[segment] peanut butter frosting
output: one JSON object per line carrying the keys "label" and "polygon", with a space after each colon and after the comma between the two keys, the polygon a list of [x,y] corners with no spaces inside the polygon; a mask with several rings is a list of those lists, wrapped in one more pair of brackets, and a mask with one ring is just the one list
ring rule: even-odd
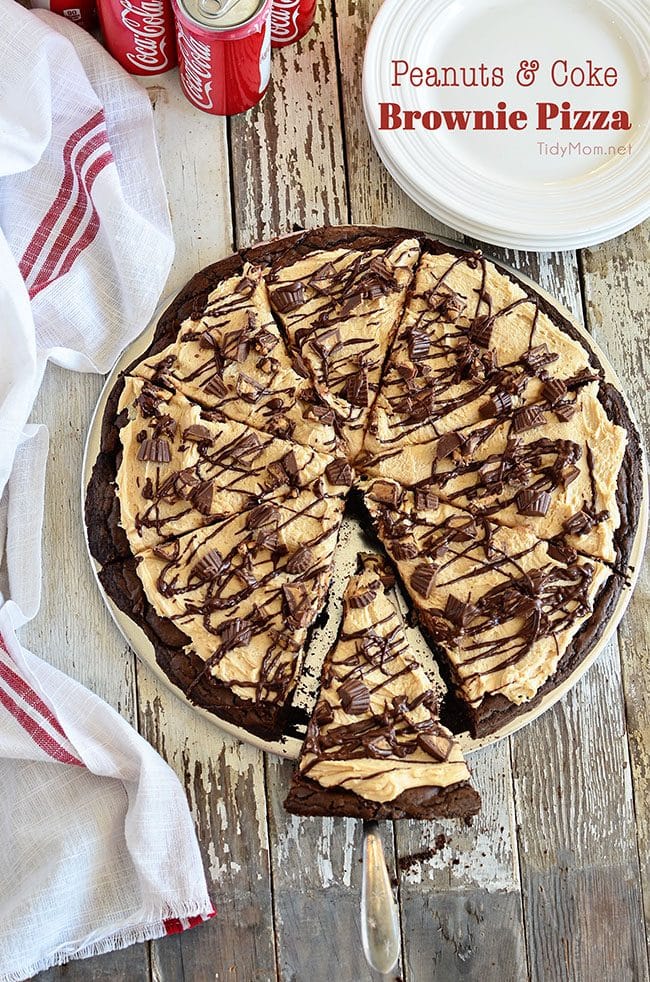
{"label": "peanut butter frosting", "polygon": [[205,662],[205,672],[230,685],[234,693],[245,699],[283,701],[292,687],[308,628],[321,608],[329,586],[331,562],[344,505],[340,497],[319,497],[304,491],[284,502],[264,502],[245,512],[235,513],[215,524],[201,528],[140,553],[137,572],[152,608],[189,637],[187,648]]}
{"label": "peanut butter frosting", "polygon": [[116,481],[121,503],[122,522],[132,549],[136,554],[173,536],[210,524],[226,516],[249,509],[264,499],[282,500],[295,498],[299,491],[311,487],[318,496],[346,494],[351,472],[345,461],[259,431],[216,412],[204,410],[178,393],[158,387],[140,378],[126,377],[118,409],[128,413],[128,421],[119,429],[123,453]]}
{"label": "peanut butter frosting", "polygon": [[571,639],[591,613],[596,594],[610,573],[602,563],[573,554],[569,559],[526,528],[498,525],[485,518],[479,520],[430,494],[416,501],[417,492],[402,492],[395,508],[386,505],[385,482],[378,482],[379,488],[371,486],[366,500],[381,537],[418,612],[418,618],[433,638],[443,646],[465,701],[476,706],[487,694],[501,694],[517,705],[530,699],[554,672]]}
{"label": "peanut butter frosting", "polygon": [[331,452],[337,447],[332,414],[317,397],[304,369],[301,375],[290,357],[270,310],[267,287],[261,269],[247,264],[242,275],[225,279],[210,293],[206,307],[197,310],[182,324],[176,341],[158,354],[141,362],[134,370],[134,374],[177,390],[206,409],[217,409],[227,416],[267,432],[322,451]]}
{"label": "peanut butter frosting", "polygon": [[309,367],[317,388],[336,415],[340,430],[346,442],[346,452],[351,461],[359,453],[370,408],[376,395],[387,348],[391,341],[402,313],[407,289],[420,254],[419,243],[414,239],[407,239],[386,250],[375,249],[364,252],[348,249],[316,251],[290,265],[274,270],[269,280],[271,303],[286,331],[291,345]]}
{"label": "peanut butter frosting", "polygon": [[346,789],[371,802],[390,802],[412,788],[445,788],[468,781],[471,776],[455,737],[438,720],[436,695],[425,672],[411,654],[401,621],[386,589],[391,582],[378,557],[366,556],[360,573],[351,578],[345,592],[340,636],[324,662],[319,699],[311,719],[299,764],[299,773],[326,789]]}

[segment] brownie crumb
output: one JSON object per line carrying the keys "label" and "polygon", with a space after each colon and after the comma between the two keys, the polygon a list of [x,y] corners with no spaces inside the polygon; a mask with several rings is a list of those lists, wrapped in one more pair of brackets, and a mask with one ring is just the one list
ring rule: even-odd
{"label": "brownie crumb", "polygon": [[434,857],[439,852],[443,850],[450,840],[444,833],[439,833],[435,838],[433,846],[426,850],[400,858],[398,862],[399,869],[403,872],[410,872],[419,864]]}

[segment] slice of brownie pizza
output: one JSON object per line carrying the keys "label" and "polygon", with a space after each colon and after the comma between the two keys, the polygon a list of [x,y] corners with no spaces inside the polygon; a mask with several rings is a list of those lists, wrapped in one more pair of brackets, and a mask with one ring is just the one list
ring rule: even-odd
{"label": "slice of brownie pizza", "polygon": [[[253,704],[256,715],[265,720],[267,730],[273,730],[273,708],[279,717],[291,692],[308,631],[325,601],[331,578],[331,564],[344,504],[340,497],[318,497],[308,490],[280,503],[265,501],[253,508],[140,552],[135,569],[148,601],[156,614],[186,636],[185,650],[200,668],[185,688],[190,701],[196,688],[208,678],[212,686]],[[228,702],[221,714],[228,718]]]}
{"label": "slice of brownie pizza", "polygon": [[[386,476],[399,477],[400,451],[413,445],[433,444],[434,451],[445,436],[476,443],[473,434],[478,426],[483,437],[497,424],[523,406],[537,406],[567,420],[573,413],[572,403],[577,389],[599,375],[592,371],[586,349],[557,326],[542,309],[536,295],[530,295],[478,254],[466,253],[462,255],[424,253],[419,264],[414,285],[389,358],[364,447],[364,457],[393,460],[397,472]],[[520,416],[523,429],[528,417]]]}
{"label": "slice of brownie pizza", "polygon": [[515,715],[518,707],[535,699],[559,668],[574,639],[593,611],[595,598],[612,572],[603,563],[568,550],[559,550],[524,527],[506,527],[468,513],[423,492],[399,491],[388,505],[385,480],[370,487],[365,500],[380,539],[396,565],[399,576],[413,603],[419,624],[444,653],[456,692],[467,706],[474,734],[479,736],[493,728],[495,707],[504,718]]}
{"label": "slice of brownie pizza", "polygon": [[290,263],[285,259],[271,270],[268,279],[272,307],[281,320],[292,348],[308,366],[319,391],[335,414],[346,445],[346,454],[351,461],[360,451],[369,412],[377,392],[387,351],[402,314],[406,295],[420,251],[417,239],[406,239],[388,247],[362,251],[352,248],[317,250]]}
{"label": "slice of brownie pizza", "polygon": [[328,453],[336,448],[332,413],[318,398],[310,381],[298,373],[288,353],[270,309],[266,284],[259,268],[246,264],[242,274],[222,280],[182,324],[175,341],[159,353],[142,361],[132,369],[132,374],[177,390],[206,409],[216,409],[230,418],[247,423],[255,428]]}
{"label": "slice of brownie pizza", "polygon": [[217,412],[204,410],[175,391],[161,388],[141,378],[126,377],[118,408],[127,418],[119,430],[122,454],[116,481],[122,524],[134,555],[165,540],[251,508],[263,501],[284,501],[309,488],[319,497],[345,495],[353,474],[346,461],[260,431]]}
{"label": "slice of brownie pizza", "polygon": [[359,573],[351,578],[344,595],[343,616],[339,635],[324,664],[319,695],[285,805],[290,812],[302,815],[334,815],[374,819],[468,817],[479,811],[480,798],[470,784],[470,773],[455,737],[439,722],[437,700],[430,681],[410,651],[401,620],[386,590],[394,581],[385,563],[377,556],[364,556]]}

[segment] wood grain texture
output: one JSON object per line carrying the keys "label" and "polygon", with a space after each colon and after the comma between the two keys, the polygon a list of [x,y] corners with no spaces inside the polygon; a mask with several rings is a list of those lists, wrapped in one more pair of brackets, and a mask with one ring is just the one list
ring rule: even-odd
{"label": "wood grain texture", "polygon": [[272,81],[262,103],[249,113],[231,120],[232,185],[237,244],[243,246],[292,230],[294,223],[306,227],[344,222],[347,209],[343,150],[340,125],[336,59],[334,50],[331,7],[327,0],[319,0],[314,27],[304,40],[273,53]]}
{"label": "wood grain texture", "polygon": [[[528,952],[532,979],[592,979],[598,970],[604,978],[647,979],[647,969],[630,780],[629,755],[621,697],[621,675],[618,644],[615,637],[577,687],[543,716],[511,738]],[[502,258],[537,279],[543,287],[562,301],[578,321],[582,321],[582,302],[577,257],[571,252],[535,257],[532,264],[525,254],[502,254]],[[615,925],[614,930],[603,932],[603,922]]]}
{"label": "wood grain texture", "polygon": [[[588,327],[605,348],[611,361],[624,384],[637,418],[646,448],[650,437],[650,407],[648,401],[648,367],[650,363],[650,337],[647,324],[647,306],[650,293],[650,220],[623,236],[585,252],[581,256]],[[650,919],[650,780],[650,635],[648,615],[650,600],[650,573],[647,548],[645,559],[630,605],[618,631],[620,646],[625,709],[631,757],[636,826],[645,910],[646,934]]]}
{"label": "wood grain texture", "polygon": [[[43,551],[42,601],[39,615],[21,630],[21,642],[36,654],[85,685],[111,705],[133,725],[136,719],[136,688],[134,656],[117,631],[101,599],[91,572],[83,534],[79,480],[87,426],[102,384],[99,377],[68,372],[55,366],[49,366],[31,416],[31,422],[46,422],[50,433],[50,448],[46,476]],[[38,974],[39,982],[79,982],[83,979],[113,979],[117,982],[146,982],[149,978],[149,958],[147,945],[139,945],[82,962],[76,962]]]}
{"label": "wood grain texture", "polygon": [[[278,978],[284,982],[371,982],[378,977],[369,968],[363,956],[360,928],[361,862],[362,823],[354,819],[302,818],[287,815],[282,805],[288,789],[292,767],[290,763],[269,757],[267,761],[267,780],[272,851],[275,924],[278,952]],[[383,823],[382,837],[391,876],[395,870],[392,830],[388,823]],[[394,974],[401,974],[398,965]]]}
{"label": "wood grain texture", "polygon": [[[570,695],[519,735],[469,759],[485,806],[470,828],[460,823],[404,823],[383,829],[389,866],[399,879],[404,960],[394,973],[408,982],[471,980],[644,982],[649,979],[642,908],[650,919],[650,650],[646,615],[650,582],[647,567],[616,639]],[[126,982],[223,982],[326,982],[376,982],[362,957],[359,928],[361,827],[354,821],[293,818],[282,810],[291,765],[234,742],[186,706],[135,661],[107,615],[88,570],[76,482],[87,423],[102,381],[50,368],[34,411],[34,421],[47,420],[51,433],[44,540],[44,592],[41,613],[21,634],[25,643],[102,696],[142,731],[176,771],[189,798],[218,918],[190,932],[43,973],[42,981],[113,979]],[[307,226],[345,221],[403,225],[461,238],[413,204],[385,172],[371,144],[361,108],[360,79],[367,29],[382,0],[320,0],[315,29],[302,43],[273,54],[273,82],[261,107],[229,122],[200,113],[183,100],[175,72],[148,82],[178,252],[166,291],[172,294],[200,267],[243,245],[290,230],[294,223]],[[645,389],[650,355],[645,312],[650,288],[649,224],[613,242],[581,253],[531,255],[473,243],[535,278],[580,318],[584,305],[587,321],[627,385],[647,436],[650,422]],[[435,847],[434,855],[397,874],[395,862]]]}

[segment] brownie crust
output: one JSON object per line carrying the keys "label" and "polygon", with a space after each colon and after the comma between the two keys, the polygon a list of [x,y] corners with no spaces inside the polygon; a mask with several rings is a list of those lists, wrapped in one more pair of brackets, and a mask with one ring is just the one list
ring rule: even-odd
{"label": "brownie crust", "polygon": [[467,781],[446,788],[436,787],[410,788],[391,801],[377,802],[364,798],[352,791],[338,787],[327,789],[297,772],[293,776],[289,793],[283,805],[291,813],[303,816],[323,816],[352,817],[368,820],[393,820],[409,818],[424,820],[450,818],[468,818],[477,814],[480,809],[480,797]]}

